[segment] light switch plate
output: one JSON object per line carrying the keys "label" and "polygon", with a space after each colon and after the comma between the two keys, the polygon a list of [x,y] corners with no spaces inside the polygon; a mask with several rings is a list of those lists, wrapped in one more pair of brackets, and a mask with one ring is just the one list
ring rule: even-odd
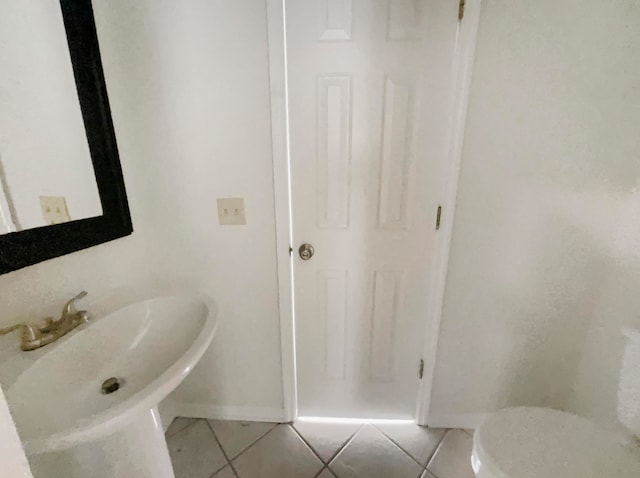
{"label": "light switch plate", "polygon": [[47,225],[51,225],[63,223],[71,221],[67,206],[65,197],[39,196],[43,217]]}
{"label": "light switch plate", "polygon": [[217,202],[219,222],[220,225],[246,225],[244,198],[218,198]]}

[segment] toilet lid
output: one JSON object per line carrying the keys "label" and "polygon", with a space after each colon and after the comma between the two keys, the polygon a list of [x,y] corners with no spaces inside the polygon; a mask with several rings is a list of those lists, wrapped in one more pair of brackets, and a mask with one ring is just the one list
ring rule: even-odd
{"label": "toilet lid", "polygon": [[624,444],[615,434],[601,429],[591,421],[572,414],[549,409],[523,407],[503,410],[495,414],[478,428],[474,436],[474,451],[484,470],[499,478],[632,478],[640,478],[640,448]]}

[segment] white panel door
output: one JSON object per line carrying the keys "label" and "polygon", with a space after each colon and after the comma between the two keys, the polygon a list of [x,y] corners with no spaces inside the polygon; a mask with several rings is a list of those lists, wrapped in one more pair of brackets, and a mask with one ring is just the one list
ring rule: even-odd
{"label": "white panel door", "polygon": [[[419,366],[426,322],[425,317],[431,247],[435,230],[437,170],[443,154],[446,132],[446,88],[442,88],[449,72],[457,18],[457,5],[449,0],[290,0],[286,4],[293,219],[298,403],[299,415],[383,418],[413,417],[415,409]],[[302,243],[312,244],[316,254],[309,260],[301,260],[297,250]],[[434,19],[450,18],[447,24],[434,24]]]}

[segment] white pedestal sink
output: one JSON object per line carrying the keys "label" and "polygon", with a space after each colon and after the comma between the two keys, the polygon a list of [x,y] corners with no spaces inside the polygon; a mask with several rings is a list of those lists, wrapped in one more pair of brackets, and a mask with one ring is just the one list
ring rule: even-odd
{"label": "white pedestal sink", "polygon": [[[207,297],[194,295],[156,298],[128,306],[85,326],[67,341],[43,356],[21,374],[7,392],[7,399],[32,468],[35,478],[174,478],[173,472],[156,405],[176,388],[202,356],[212,340],[217,325],[215,307]],[[121,384],[118,390],[109,394],[102,393],[102,382],[112,377],[117,378]]]}

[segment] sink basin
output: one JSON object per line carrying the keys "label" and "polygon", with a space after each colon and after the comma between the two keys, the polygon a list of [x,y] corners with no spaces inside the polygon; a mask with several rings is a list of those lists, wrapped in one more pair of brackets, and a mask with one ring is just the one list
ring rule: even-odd
{"label": "sink basin", "polygon": [[[44,355],[18,377],[7,393],[7,399],[27,454],[31,455],[61,451],[114,434],[154,408],[163,399],[178,386],[202,356],[212,340],[217,325],[215,307],[212,301],[203,296],[194,294],[190,296],[159,297],[127,306],[86,325],[66,341]],[[119,379],[120,389],[106,395],[101,388],[103,382],[112,377]]]}

